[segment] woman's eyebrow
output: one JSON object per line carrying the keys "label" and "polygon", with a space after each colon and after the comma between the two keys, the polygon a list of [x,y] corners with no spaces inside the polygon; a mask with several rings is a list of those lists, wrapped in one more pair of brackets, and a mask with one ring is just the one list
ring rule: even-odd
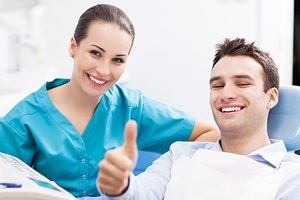
{"label": "woman's eyebrow", "polygon": [[102,48],[97,45],[93,44],[90,46],[93,46],[97,48],[103,52],[107,52]]}
{"label": "woman's eyebrow", "polygon": [[[101,51],[105,53],[106,51],[102,48],[97,45],[93,44],[90,46],[93,46],[97,48]],[[126,58],[127,54],[117,54],[114,56],[122,57],[120,56],[125,56]]]}

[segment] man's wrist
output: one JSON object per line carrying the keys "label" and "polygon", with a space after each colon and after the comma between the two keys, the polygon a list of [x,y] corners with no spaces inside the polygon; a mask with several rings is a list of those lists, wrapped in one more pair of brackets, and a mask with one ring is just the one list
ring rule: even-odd
{"label": "man's wrist", "polygon": [[103,195],[107,196],[108,197],[118,197],[122,195],[128,190],[130,182],[130,175],[128,178],[128,184],[127,185],[120,194],[109,194],[101,190],[99,192]]}

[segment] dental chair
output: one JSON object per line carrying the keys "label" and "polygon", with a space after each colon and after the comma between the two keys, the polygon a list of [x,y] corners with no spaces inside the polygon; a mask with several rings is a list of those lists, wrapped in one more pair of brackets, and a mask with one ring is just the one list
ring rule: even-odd
{"label": "dental chair", "polygon": [[[295,151],[300,150],[300,86],[284,85],[279,87],[279,101],[277,105],[270,111],[268,121],[268,133],[270,139],[282,139],[284,142],[288,151]],[[143,151],[139,150],[139,156],[136,167],[133,172],[136,175],[144,171],[149,165],[161,155],[157,153]]]}
{"label": "dental chair", "polygon": [[133,174],[136,175],[140,174],[141,172],[145,171],[146,168],[151,165],[153,161],[157,159],[162,154],[151,152],[139,150],[138,153],[138,160],[135,169],[133,170]]}
{"label": "dental chair", "polygon": [[288,151],[295,151],[300,150],[300,86],[285,85],[279,87],[279,101],[277,105],[270,111],[268,121],[268,133],[270,139],[281,139],[283,140]]}

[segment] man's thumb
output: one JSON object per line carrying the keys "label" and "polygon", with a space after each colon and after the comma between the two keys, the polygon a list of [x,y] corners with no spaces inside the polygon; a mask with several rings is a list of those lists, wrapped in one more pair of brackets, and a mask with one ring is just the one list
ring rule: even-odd
{"label": "man's thumb", "polygon": [[135,162],[137,158],[137,147],[136,143],[137,131],[137,123],[133,120],[131,120],[126,123],[124,134],[125,139],[123,147],[126,155],[133,161]]}

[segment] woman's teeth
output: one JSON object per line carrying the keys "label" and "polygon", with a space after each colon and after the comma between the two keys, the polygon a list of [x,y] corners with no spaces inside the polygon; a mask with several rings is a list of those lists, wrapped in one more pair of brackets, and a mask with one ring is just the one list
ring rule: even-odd
{"label": "woman's teeth", "polygon": [[91,76],[88,77],[94,82],[98,84],[102,84],[101,85],[105,83],[107,81],[104,81],[98,80]]}

